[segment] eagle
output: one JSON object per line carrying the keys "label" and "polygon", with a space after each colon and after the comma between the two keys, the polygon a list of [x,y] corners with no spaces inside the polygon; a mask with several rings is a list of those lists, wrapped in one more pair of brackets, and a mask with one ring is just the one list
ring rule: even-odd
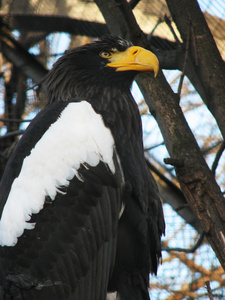
{"label": "eagle", "polygon": [[19,141],[7,164],[0,186],[0,298],[6,300],[104,300],[109,299],[132,300],[149,300],[149,273],[157,273],[158,264],[161,259],[161,237],[165,229],[162,206],[157,185],[146,164],[143,147],[141,118],[135,101],[132,96],[130,89],[135,76],[141,72],[152,72],[157,75],[159,68],[158,59],[153,53],[116,36],[105,36],[91,43],[69,50],[57,60],[40,85],[39,90],[48,102],[32,121]]}

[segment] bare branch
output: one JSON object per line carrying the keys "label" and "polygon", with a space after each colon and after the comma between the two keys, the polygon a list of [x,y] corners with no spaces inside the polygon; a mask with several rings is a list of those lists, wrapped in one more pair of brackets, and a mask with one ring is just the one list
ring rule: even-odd
{"label": "bare branch", "polygon": [[211,300],[215,299],[213,297],[212,291],[210,286],[210,282],[208,281],[205,282],[207,291],[209,296],[209,299]]}
{"label": "bare branch", "polygon": [[16,119],[4,118],[0,118],[0,121],[5,123],[8,122],[12,122],[21,123],[26,122],[30,122],[33,120],[29,119],[24,120],[22,119]]}
{"label": "bare branch", "polygon": [[216,169],[217,167],[220,159],[222,155],[224,150],[225,150],[225,141],[223,141],[217,153],[211,168],[214,175],[216,171]]}
{"label": "bare branch", "polygon": [[170,18],[166,15],[165,16],[165,21],[168,27],[169,27],[172,34],[174,38],[177,43],[180,43],[180,41],[175,32],[171,23],[171,22]]}
{"label": "bare branch", "polygon": [[11,137],[21,135],[24,133],[24,130],[19,130],[17,131],[13,131],[6,134],[2,136],[0,136],[0,140],[1,140]]}
{"label": "bare branch", "polygon": [[15,40],[5,27],[1,27],[0,32],[0,36],[1,46],[3,54],[9,61],[13,62],[13,64],[25,74],[29,77],[33,79],[36,83],[39,83],[47,72],[47,70],[28,52]]}
{"label": "bare branch", "polygon": [[[177,5],[177,0],[166,0],[169,9],[183,40],[184,44],[188,43],[187,37],[190,29],[188,25],[191,21],[191,29],[189,53],[189,58],[202,86],[201,90],[200,92],[198,86],[195,86],[197,91],[199,92],[208,108],[217,121],[220,130],[225,140],[225,104],[224,100],[225,90],[224,80],[225,76],[225,64],[221,57],[203,14],[196,0],[184,0]],[[213,72],[211,67],[209,67],[209,60],[210,62],[210,66],[213,66]],[[190,78],[191,82],[192,78]]]}
{"label": "bare branch", "polygon": [[[182,189],[190,206],[196,214],[200,222],[208,240],[212,246],[224,269],[225,269],[225,205],[223,195],[204,159],[197,143],[190,129],[179,105],[179,97],[172,91],[163,74],[159,72],[158,77],[154,80],[152,74],[147,73],[138,76],[136,80],[142,92],[152,114],[155,118],[162,132],[167,149],[171,157],[175,159],[184,159],[185,163],[183,167],[176,168],[176,172]],[[105,1],[95,0],[103,14],[107,22],[112,33],[117,34],[130,39],[134,44],[149,48],[149,45],[144,35],[137,24],[128,3],[121,0],[109,0]],[[190,6],[189,0],[183,0],[188,3],[186,5]],[[183,12],[181,12],[179,17],[183,18]],[[177,7],[181,6],[174,0]],[[224,91],[223,96],[223,106],[224,104]],[[114,31],[115,25],[117,29]],[[225,112],[223,117],[225,120]],[[195,0],[190,0],[191,3]],[[185,27],[188,24],[184,23]],[[223,82],[223,89],[225,88]],[[110,10],[106,9],[110,7]],[[121,26],[123,27],[120,31]]]}
{"label": "bare branch", "polygon": [[181,75],[177,93],[179,96],[180,98],[181,92],[182,87],[185,74],[187,63],[188,58],[189,44],[190,27],[190,21],[189,23],[189,29],[187,35],[187,41],[185,49],[185,54],[183,67],[182,71],[182,75]]}
{"label": "bare branch", "polygon": [[194,253],[201,245],[203,241],[205,236],[204,232],[202,233],[201,233],[198,240],[195,245],[191,248],[190,249],[177,247],[162,247],[162,250],[169,252],[174,251],[188,253]]}
{"label": "bare branch", "polygon": [[161,172],[147,159],[146,158],[146,162],[149,168],[155,175],[159,189],[160,195],[164,203],[168,203],[184,220],[194,228],[201,234],[202,232],[202,228],[199,222],[199,221],[191,209],[186,200],[181,190],[172,182]]}

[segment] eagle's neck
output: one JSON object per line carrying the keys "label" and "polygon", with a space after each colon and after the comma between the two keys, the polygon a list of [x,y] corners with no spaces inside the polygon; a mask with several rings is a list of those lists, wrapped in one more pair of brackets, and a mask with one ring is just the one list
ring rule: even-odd
{"label": "eagle's neck", "polygon": [[118,95],[122,91],[125,93],[129,92],[132,82],[135,76],[135,72],[127,72],[125,77],[124,74],[117,74],[111,73],[106,70],[99,72],[95,70],[89,70],[88,72],[85,70],[73,71],[70,67],[66,74],[65,70],[61,68],[53,68],[47,75],[41,85],[41,90],[50,104],[57,101],[69,101],[72,99],[77,98],[90,99],[102,97],[110,97],[110,93],[114,95],[117,91]]}
{"label": "eagle's neck", "polygon": [[105,125],[110,128],[116,140],[124,139],[126,134],[128,139],[134,136],[138,141],[142,142],[142,134],[140,117],[137,106],[131,94],[130,89],[135,74],[131,72],[127,72],[125,77],[121,71],[121,74],[110,74],[107,72],[94,72],[96,73],[81,71],[65,75],[61,70],[57,70],[57,72],[50,71],[43,83],[44,93],[50,104],[57,101],[68,101],[76,99],[79,101],[85,100],[91,104],[96,112],[102,115]]}
{"label": "eagle's neck", "polygon": [[110,91],[109,93],[109,89],[103,89],[94,96],[90,97],[88,100],[92,105],[96,112],[102,115],[105,125],[110,128],[114,136],[120,136],[123,140],[125,133],[129,139],[131,136],[135,136],[137,139],[141,139],[142,135],[141,122],[140,116],[137,105],[130,91],[129,87],[125,88],[111,87]]}
{"label": "eagle's neck", "polygon": [[[141,120],[138,108],[129,90],[119,89],[111,89],[110,94],[106,92],[99,94],[97,99],[93,99],[91,103],[95,111],[101,115],[105,124],[111,131],[114,138],[117,152],[119,155],[125,178],[126,186],[126,190],[137,197],[144,206],[147,200],[147,195],[143,195],[144,186],[148,180],[148,175],[146,172],[143,145]],[[146,206],[142,208],[146,211]]]}

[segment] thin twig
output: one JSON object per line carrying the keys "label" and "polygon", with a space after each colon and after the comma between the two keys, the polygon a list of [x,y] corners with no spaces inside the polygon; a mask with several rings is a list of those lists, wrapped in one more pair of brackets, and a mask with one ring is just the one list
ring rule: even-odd
{"label": "thin twig", "polygon": [[220,140],[215,143],[211,145],[207,148],[204,148],[204,146],[201,150],[201,152],[203,156],[208,154],[209,153],[215,148],[223,143],[223,140]]}
{"label": "thin twig", "polygon": [[21,135],[24,133],[24,130],[19,130],[17,131],[13,131],[8,133],[3,136],[0,136],[0,140],[10,137],[14,136]]}
{"label": "thin twig", "polygon": [[173,251],[182,252],[189,253],[193,253],[199,248],[202,243],[204,239],[205,234],[203,233],[205,232],[201,233],[198,240],[195,245],[191,248],[189,249],[185,248],[173,247],[175,248],[167,247],[162,247],[162,250],[165,251],[169,252]]}
{"label": "thin twig", "polygon": [[29,119],[25,120],[21,119],[16,119],[4,118],[0,118],[0,121],[3,122],[14,122],[19,123],[26,122],[30,122],[33,120],[27,120]]}
{"label": "thin twig", "polygon": [[212,167],[211,169],[214,175],[215,175],[215,172],[218,165],[220,159],[222,155],[224,150],[225,150],[225,141],[223,141],[217,153],[216,154],[215,158],[213,162]]}
{"label": "thin twig", "polygon": [[149,151],[163,145],[165,145],[165,143],[163,142],[156,144],[150,147],[144,149],[144,151]]}
{"label": "thin twig", "polygon": [[209,297],[210,300],[211,300],[215,299],[213,297],[212,291],[210,286],[210,282],[209,281],[205,281],[206,287]]}
{"label": "thin twig", "polygon": [[170,18],[166,15],[165,14],[164,19],[172,34],[176,42],[180,44],[180,41],[175,32],[172,26]]}
{"label": "thin twig", "polygon": [[194,53],[196,66],[198,66],[198,57],[197,52],[196,39],[194,34],[194,30],[192,25],[191,27],[191,31],[193,40]]}
{"label": "thin twig", "polygon": [[150,41],[151,37],[152,37],[154,32],[157,28],[159,24],[163,22],[162,18],[160,16],[155,26],[152,30],[150,34],[147,35],[147,40]]}
{"label": "thin twig", "polygon": [[188,27],[189,27],[187,35],[187,40],[185,50],[184,64],[183,65],[182,74],[180,78],[178,89],[178,92],[177,93],[179,97],[180,98],[182,86],[183,86],[183,82],[185,74],[186,67],[188,58],[189,45],[190,39],[190,20],[189,23]]}
{"label": "thin twig", "polygon": [[190,206],[188,204],[187,202],[186,204],[179,206],[174,210],[177,212],[178,212]]}

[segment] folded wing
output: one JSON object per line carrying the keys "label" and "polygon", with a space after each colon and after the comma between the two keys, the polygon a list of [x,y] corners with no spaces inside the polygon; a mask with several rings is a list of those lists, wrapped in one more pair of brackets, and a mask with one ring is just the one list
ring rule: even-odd
{"label": "folded wing", "polygon": [[111,131],[106,128],[100,115],[95,113],[91,105],[85,101],[75,102],[71,101],[64,103],[58,102],[44,109],[34,120],[18,144],[16,149],[9,162],[4,176],[1,183],[0,212],[1,216],[0,223],[0,277],[4,295],[9,295],[15,299],[79,299],[102,299],[107,292],[108,279],[111,274],[115,256],[117,223],[122,205],[121,200],[121,193],[123,186],[123,176]]}

